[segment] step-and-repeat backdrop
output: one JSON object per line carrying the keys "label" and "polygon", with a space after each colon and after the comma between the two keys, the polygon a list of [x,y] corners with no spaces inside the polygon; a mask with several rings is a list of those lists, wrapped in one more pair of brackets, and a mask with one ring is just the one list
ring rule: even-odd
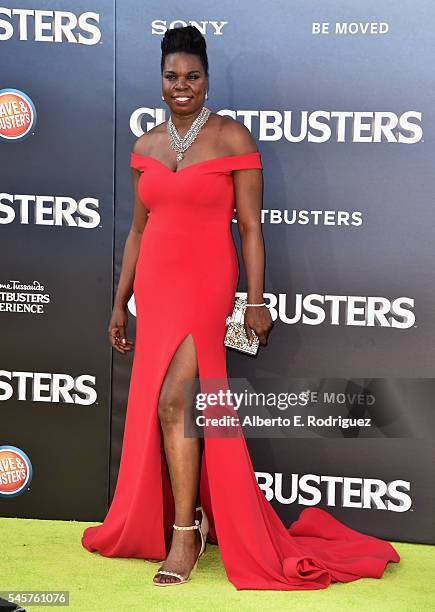
{"label": "step-and-repeat backdrop", "polygon": [[[169,117],[161,96],[160,45],[165,29],[193,23],[206,35],[210,67],[209,109],[246,124],[258,144],[263,164],[264,190],[262,225],[266,248],[266,296],[275,323],[267,347],[261,347],[256,358],[228,351],[229,379],[247,381],[254,390],[276,378],[276,386],[306,400],[290,413],[312,417],[302,430],[279,428],[267,435],[259,428],[247,441],[260,487],[287,525],[308,505],[322,506],[351,527],[380,537],[413,542],[435,542],[432,526],[435,498],[432,483],[435,385],[434,270],[433,242],[435,181],[433,39],[430,24],[435,11],[429,1],[414,3],[318,1],[307,6],[292,0],[276,0],[273,4],[221,2],[217,7],[194,1],[182,7],[167,0],[158,1],[25,2],[0,5],[0,227],[2,248],[0,290],[2,341],[0,380],[0,515],[102,521],[113,494],[118,470],[133,355],[111,354],[106,334],[126,237],[131,223],[133,200],[129,155],[136,137]],[[129,303],[129,337],[135,337],[134,296]],[[242,265],[238,293],[247,291]],[[232,227],[241,262],[237,224]]]}

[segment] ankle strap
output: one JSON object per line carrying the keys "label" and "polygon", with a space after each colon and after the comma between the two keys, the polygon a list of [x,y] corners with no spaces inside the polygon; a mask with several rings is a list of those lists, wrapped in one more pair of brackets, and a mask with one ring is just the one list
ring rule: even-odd
{"label": "ankle strap", "polygon": [[179,526],[175,524],[173,524],[173,528],[177,530],[190,530],[199,529],[199,522],[196,518],[195,520],[195,525],[189,526]]}

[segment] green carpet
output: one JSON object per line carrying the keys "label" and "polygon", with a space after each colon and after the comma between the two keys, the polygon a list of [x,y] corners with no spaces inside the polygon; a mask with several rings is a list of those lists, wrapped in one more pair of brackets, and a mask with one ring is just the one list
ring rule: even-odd
{"label": "green carpet", "polygon": [[185,610],[196,612],[287,610],[294,612],[375,611],[416,612],[435,609],[435,558],[433,546],[417,544],[393,543],[401,557],[400,564],[389,564],[382,579],[363,579],[347,584],[334,584],[324,590],[306,591],[237,591],[226,577],[217,546],[208,545],[207,550],[190,582],[179,586],[159,588],[152,585],[151,580],[158,566],[138,559],[106,558],[82,548],[80,540],[84,528],[97,523],[6,518],[0,518],[1,548],[0,577],[0,590],[69,590],[70,606],[25,606],[27,610],[38,612],[52,612],[56,610],[68,612],[104,612]]}

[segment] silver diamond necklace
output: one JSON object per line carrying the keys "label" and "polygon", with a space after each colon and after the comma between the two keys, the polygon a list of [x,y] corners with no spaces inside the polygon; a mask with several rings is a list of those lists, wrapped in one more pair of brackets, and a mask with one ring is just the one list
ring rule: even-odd
{"label": "silver diamond necklace", "polygon": [[209,118],[211,110],[203,106],[200,112],[183,138],[180,136],[172,120],[171,115],[167,123],[167,129],[170,145],[177,153],[176,160],[181,161],[184,157],[184,153],[191,145],[196,138],[200,130]]}

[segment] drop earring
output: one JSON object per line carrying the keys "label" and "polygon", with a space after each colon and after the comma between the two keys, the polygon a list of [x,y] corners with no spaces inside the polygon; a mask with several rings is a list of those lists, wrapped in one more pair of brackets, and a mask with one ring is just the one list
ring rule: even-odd
{"label": "drop earring", "polygon": [[208,98],[208,92],[206,92],[205,97],[206,101]]}
{"label": "drop earring", "polygon": [[164,97],[162,94],[161,98],[164,102]]}

